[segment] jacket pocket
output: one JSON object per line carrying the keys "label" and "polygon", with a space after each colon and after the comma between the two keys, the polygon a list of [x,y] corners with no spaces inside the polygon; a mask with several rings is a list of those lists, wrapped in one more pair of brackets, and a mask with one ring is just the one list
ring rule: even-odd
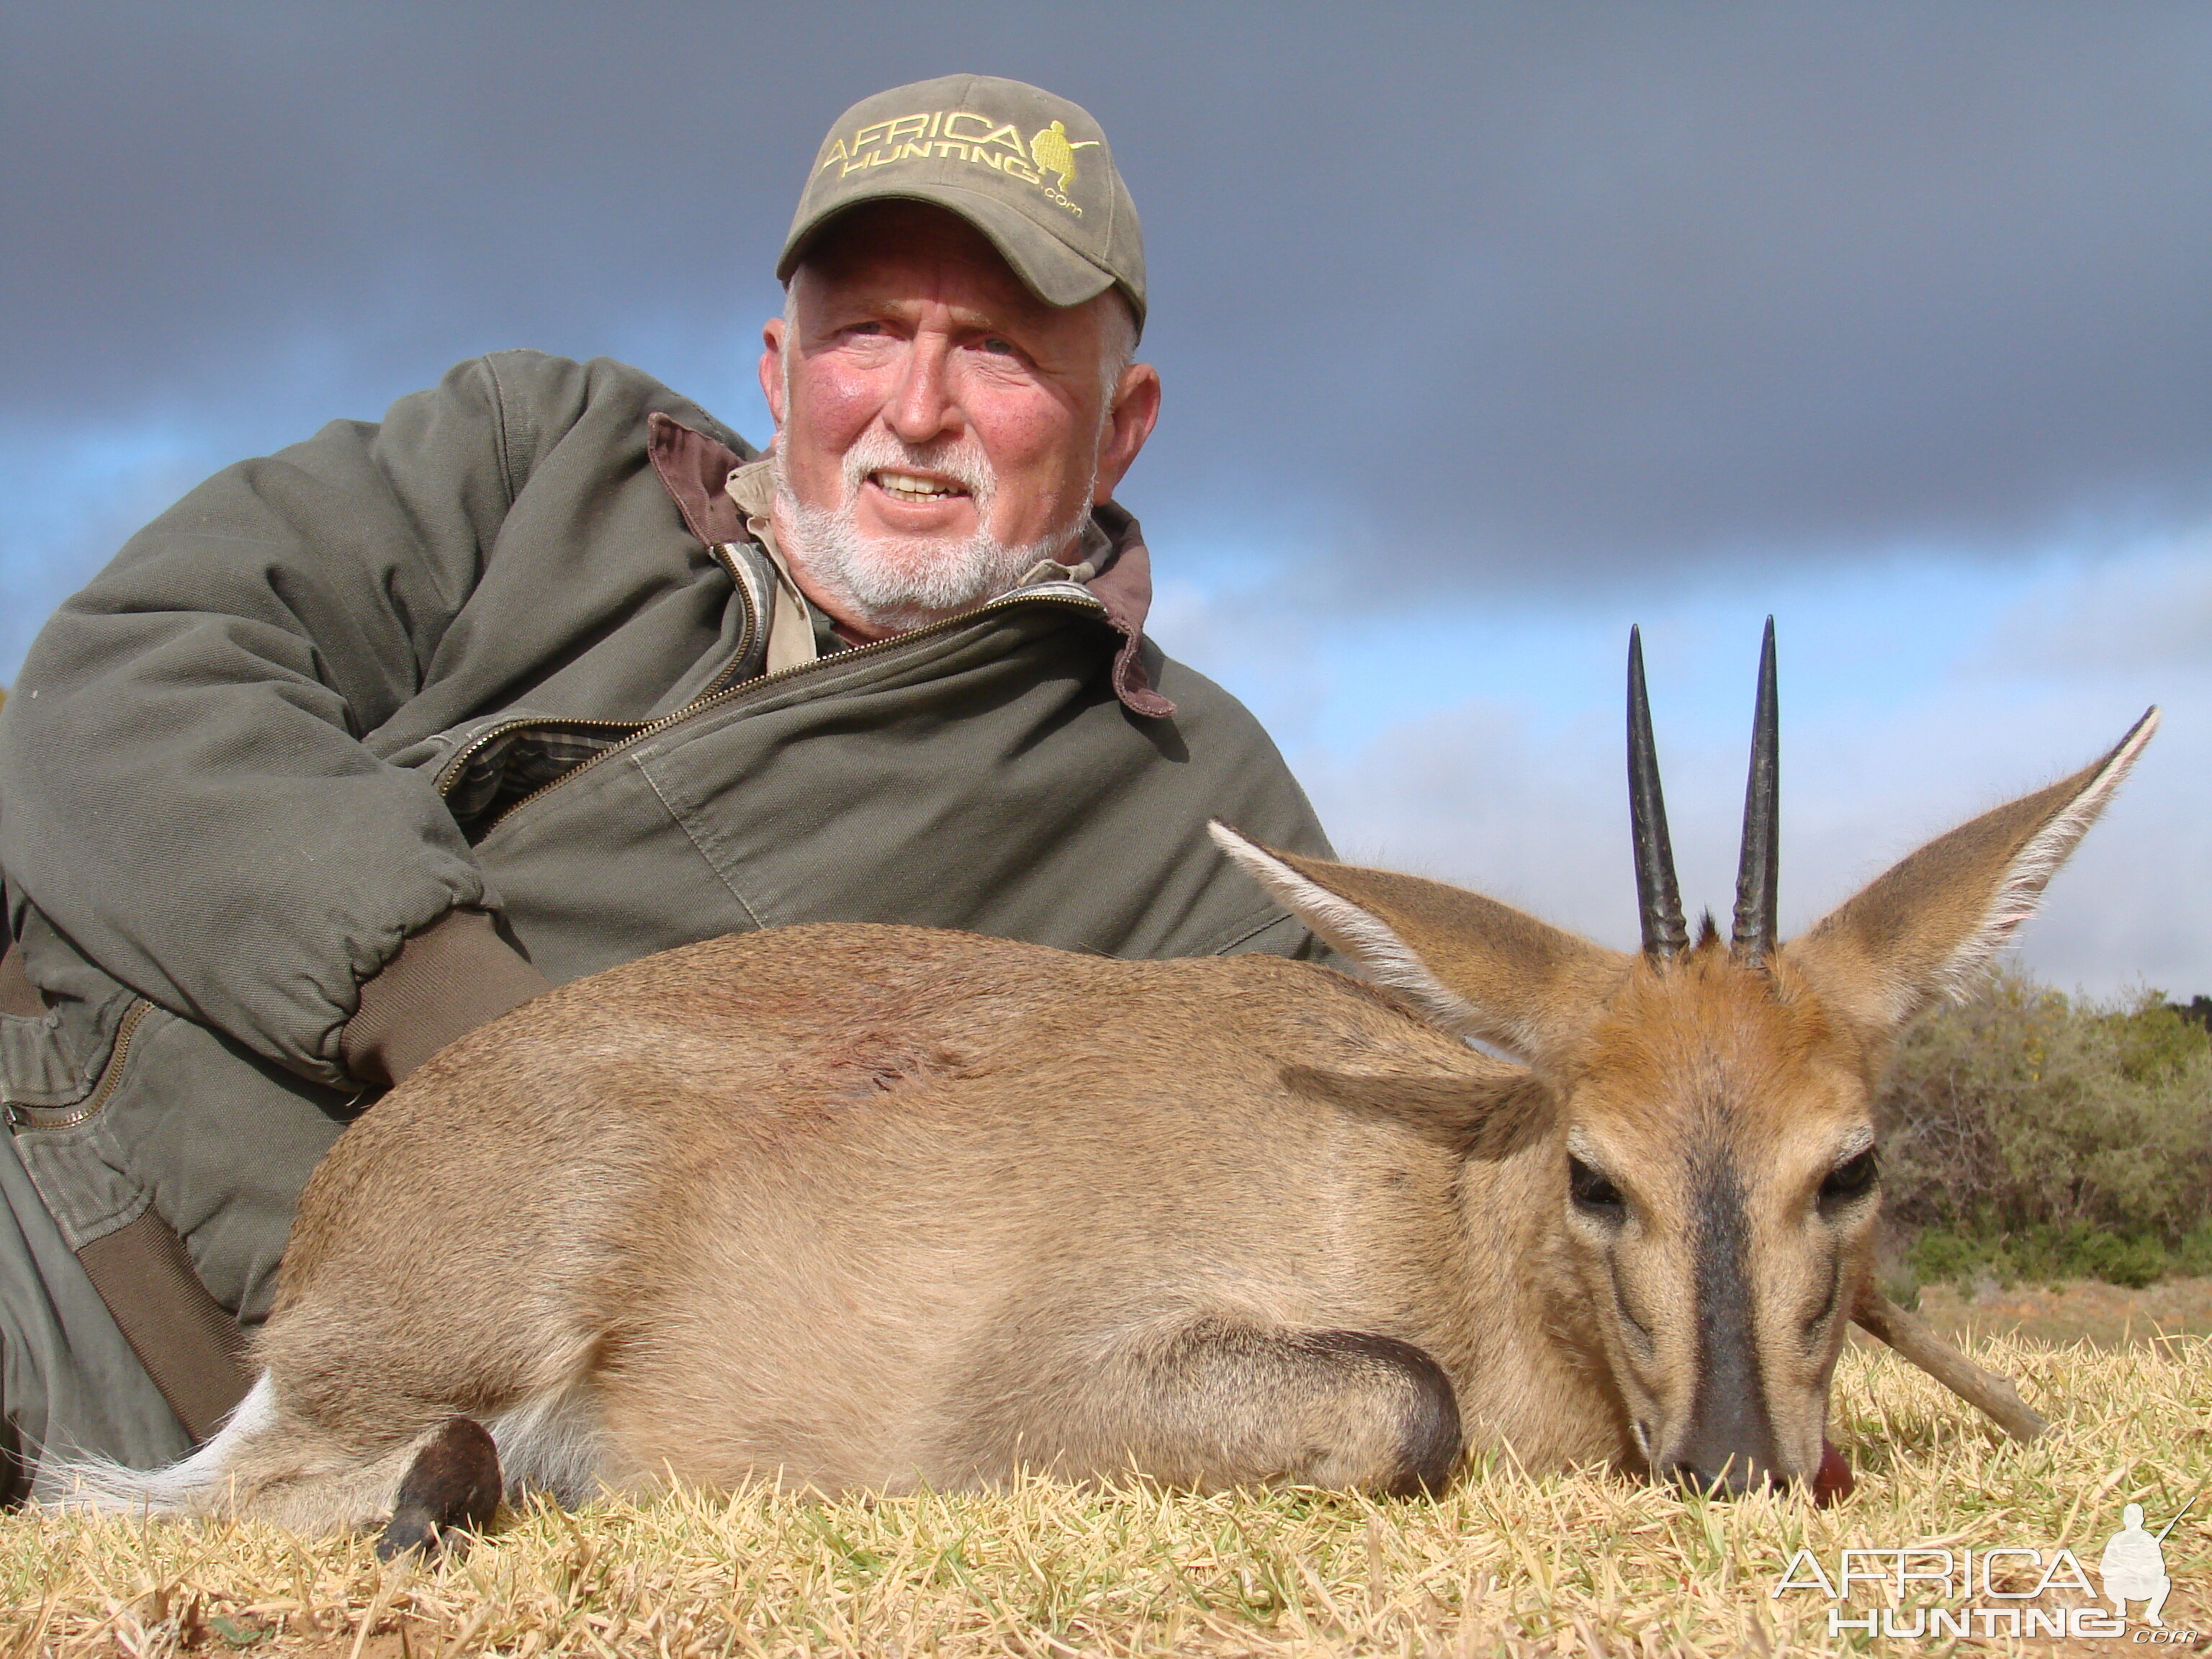
{"label": "jacket pocket", "polygon": [[646,722],[530,719],[500,723],[459,746],[436,774],[436,787],[468,842],[475,844],[506,811],[641,729]]}
{"label": "jacket pocket", "polygon": [[[151,1194],[104,1158],[97,1146],[98,1121],[112,1098],[131,1062],[137,1030],[154,1008],[145,999],[132,999],[112,1024],[99,1021],[92,1031],[76,1034],[104,1039],[89,1056],[98,1069],[87,1072],[64,1020],[52,1013],[40,1022],[11,1018],[6,1071],[0,1090],[6,1097],[8,1123],[27,1173],[71,1249],[77,1250],[131,1221],[149,1206]],[[76,1091],[56,1091],[55,1083],[78,1079]],[[55,1099],[55,1096],[74,1091],[74,1099]]]}
{"label": "jacket pocket", "polygon": [[[76,1100],[50,1105],[10,1100],[9,1124],[21,1162],[67,1243],[79,1254],[151,1212],[184,1242],[198,1276],[217,1301],[251,1322],[265,1314],[299,1192],[316,1163],[357,1112],[354,1098],[302,1079],[203,1025],[131,996],[113,1024],[87,1086]],[[60,1043],[75,1024],[66,1009],[60,1026],[46,1034]]]}
{"label": "jacket pocket", "polygon": [[121,1167],[106,1115],[141,1066],[141,1031],[167,1016],[144,998],[131,999],[115,1026],[104,1063],[82,1101],[45,1108],[11,1101],[7,1115],[19,1158],[49,1213],[158,1389],[196,1442],[213,1434],[249,1386],[246,1334],[228,1309],[217,1303],[197,1273],[181,1239],[155,1208],[155,1194]]}

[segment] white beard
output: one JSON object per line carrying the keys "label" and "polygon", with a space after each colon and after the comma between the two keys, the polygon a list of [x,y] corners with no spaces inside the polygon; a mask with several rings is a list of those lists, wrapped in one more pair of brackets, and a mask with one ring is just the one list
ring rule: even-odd
{"label": "white beard", "polygon": [[935,472],[954,479],[970,493],[980,521],[987,519],[997,487],[995,471],[973,435],[926,446],[910,446],[880,427],[871,427],[842,458],[842,500],[835,508],[800,503],[787,482],[780,449],[772,453],[778,531],[786,556],[830,602],[832,609],[881,632],[905,631],[970,609],[1009,591],[1041,560],[1055,559],[1075,544],[1089,513],[1080,507],[1069,523],[1029,544],[1008,547],[980,526],[965,540],[948,545],[941,537],[864,534],[855,521],[858,491],[870,474],[883,469]]}

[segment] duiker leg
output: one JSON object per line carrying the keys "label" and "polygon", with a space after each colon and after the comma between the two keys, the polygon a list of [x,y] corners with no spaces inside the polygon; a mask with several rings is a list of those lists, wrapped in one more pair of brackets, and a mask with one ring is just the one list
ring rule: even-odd
{"label": "duiker leg", "polygon": [[1206,1317],[1136,1344],[1119,1361],[1100,1368],[1072,1416],[1092,1443],[1078,1459],[1099,1473],[1131,1469],[1175,1484],[1208,1489],[1286,1482],[1405,1496],[1443,1488],[1458,1462],[1462,1437],[1455,1391],[1442,1367],[1420,1348],[1395,1339],[1357,1332],[1284,1330],[1222,1317]]}
{"label": "duiker leg", "polygon": [[336,1434],[282,1403],[273,1378],[265,1371],[216,1437],[185,1460],[161,1469],[143,1472],[92,1459],[57,1468],[56,1504],[182,1516],[236,1516],[307,1534],[355,1530],[381,1522],[392,1512],[395,1494],[418,1453],[444,1427],[444,1413],[430,1424],[392,1423],[368,1439]]}
{"label": "duiker leg", "polygon": [[242,1460],[232,1502],[210,1505],[215,1511],[264,1522],[307,1535],[363,1531],[383,1522],[392,1512],[401,1484],[435,1436],[434,1431],[377,1455],[351,1456],[336,1447],[316,1448],[319,1455],[288,1458],[281,1469],[254,1468],[257,1459]]}

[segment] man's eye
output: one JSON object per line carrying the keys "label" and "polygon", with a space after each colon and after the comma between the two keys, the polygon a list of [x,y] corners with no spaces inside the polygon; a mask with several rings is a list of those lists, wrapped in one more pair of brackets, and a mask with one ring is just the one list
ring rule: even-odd
{"label": "man's eye", "polygon": [[1000,337],[987,337],[979,342],[980,349],[993,355],[1016,356],[1016,348],[1009,342]]}

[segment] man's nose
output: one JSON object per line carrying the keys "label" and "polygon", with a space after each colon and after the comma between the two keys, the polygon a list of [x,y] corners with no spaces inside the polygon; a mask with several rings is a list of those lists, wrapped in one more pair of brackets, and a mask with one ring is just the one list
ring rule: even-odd
{"label": "man's nose", "polygon": [[919,447],[942,436],[957,425],[960,417],[950,384],[950,352],[947,342],[925,335],[915,340],[907,353],[902,372],[884,412],[886,425],[902,441]]}

